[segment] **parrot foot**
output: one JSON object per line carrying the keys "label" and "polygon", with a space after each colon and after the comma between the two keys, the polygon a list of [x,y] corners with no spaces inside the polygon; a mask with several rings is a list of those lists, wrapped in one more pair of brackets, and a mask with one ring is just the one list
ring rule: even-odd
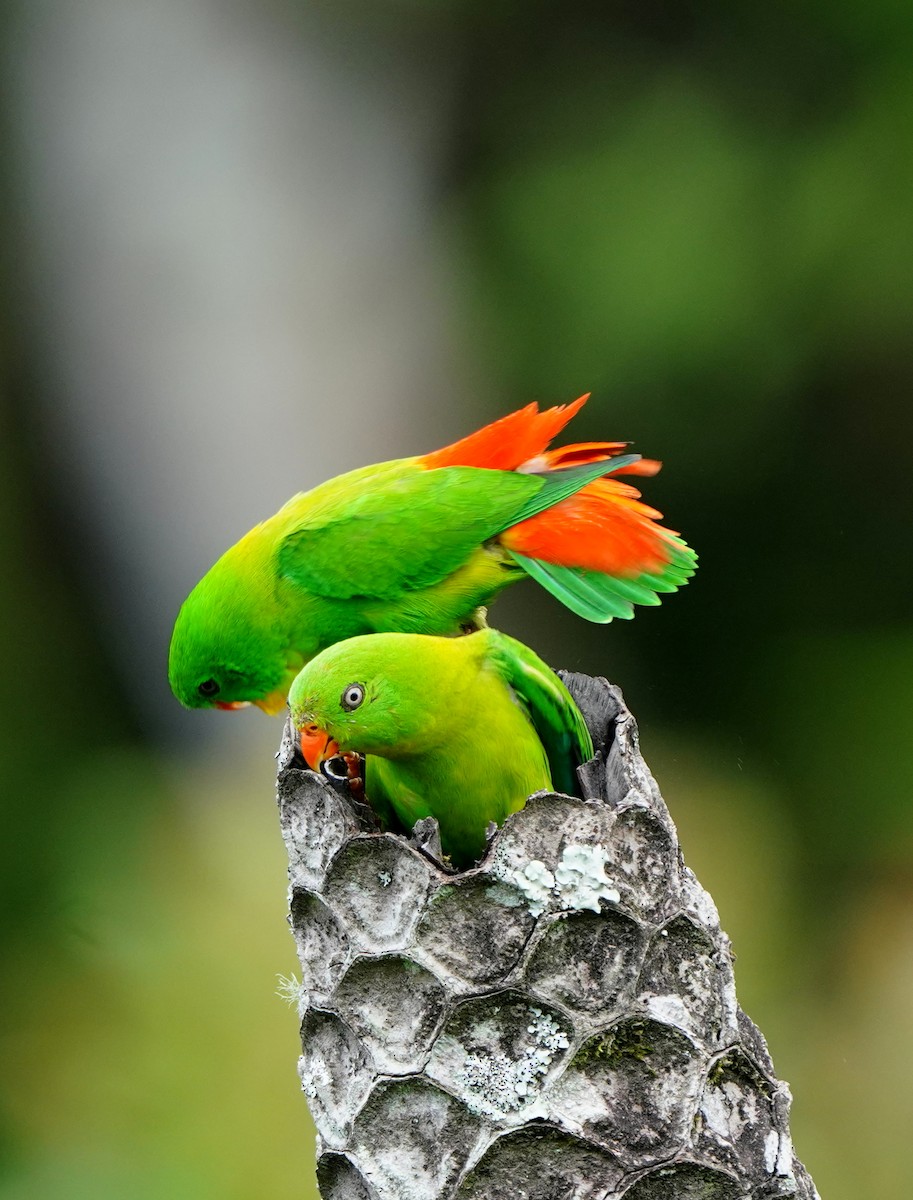
{"label": "parrot foot", "polygon": [[360,772],[361,768],[361,756],[355,752],[345,752],[341,756],[347,767],[347,779],[350,792],[355,799],[365,801],[364,780]]}

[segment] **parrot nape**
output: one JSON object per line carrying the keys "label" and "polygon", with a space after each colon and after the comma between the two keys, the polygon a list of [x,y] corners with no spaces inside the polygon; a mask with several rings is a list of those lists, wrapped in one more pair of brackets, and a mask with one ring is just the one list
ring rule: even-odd
{"label": "parrot nape", "polygon": [[656,523],[661,514],[640,501],[640,492],[614,475],[655,475],[660,463],[622,452],[627,443],[595,442],[548,450],[547,445],[585,403],[586,397],[540,412],[534,403],[439,451],[353,470],[296,496],[227,551],[193,589],[179,612],[170,646],[169,677],[174,694],[186,707],[240,708],[252,702],[271,715],[281,711],[295,673],[321,649],[351,636],[388,631],[449,635],[484,627],[485,608],[505,586],[530,575],[579,616],[598,623],[633,616],[633,604],[656,605],[659,593],[675,591],[695,572],[696,554],[674,533]]}
{"label": "parrot nape", "polygon": [[443,850],[460,866],[468,865],[484,851],[488,822],[502,823],[509,814],[523,807],[529,795],[543,789],[578,795],[576,767],[593,757],[593,745],[582,715],[561,680],[527,646],[490,628],[459,638],[394,633],[360,636],[335,644],[314,657],[293,682],[288,700],[303,756],[314,771],[325,760],[350,751],[366,754],[365,797],[385,823],[409,831],[418,819],[433,815],[439,823]]}

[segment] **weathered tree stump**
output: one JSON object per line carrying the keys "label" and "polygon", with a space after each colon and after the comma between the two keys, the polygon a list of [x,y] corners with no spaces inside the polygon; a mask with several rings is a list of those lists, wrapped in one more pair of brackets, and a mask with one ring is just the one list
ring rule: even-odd
{"label": "weathered tree stump", "polygon": [[370,813],[327,780],[299,767],[289,729],[280,752],[279,804],[290,864],[290,918],[302,964],[300,1078],[318,1131],[318,1181],[324,1200],[734,1200],[818,1196],[813,1183],[793,1152],[789,1131],[790,1089],[775,1076],[764,1038],[737,1004],[729,945],[712,900],[682,861],[674,825],[639,751],[636,725],[618,690],[601,679],[563,674],[591,727],[597,756],[579,772],[585,800],[541,793],[496,831],[479,866],[456,874],[439,858],[433,822],[421,822],[412,838],[372,831]]}

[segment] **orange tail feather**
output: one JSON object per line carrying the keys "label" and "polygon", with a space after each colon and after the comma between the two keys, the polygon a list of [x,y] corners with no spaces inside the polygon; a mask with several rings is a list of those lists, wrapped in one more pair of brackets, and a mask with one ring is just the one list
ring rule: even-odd
{"label": "orange tail feather", "polygon": [[663,515],[642,502],[636,488],[611,478],[595,482],[549,509],[505,531],[498,540],[507,548],[528,557],[563,566],[588,569],[615,576],[633,578],[645,573],[658,573],[672,559],[669,543],[675,532],[654,523]]}
{"label": "orange tail feather", "polygon": [[419,458],[419,463],[428,469],[450,466],[470,466],[506,470],[514,470],[543,452],[548,444],[573,417],[587,401],[589,394],[585,394],[571,404],[556,406],[539,413],[537,404],[533,403],[486,426],[460,441]]}

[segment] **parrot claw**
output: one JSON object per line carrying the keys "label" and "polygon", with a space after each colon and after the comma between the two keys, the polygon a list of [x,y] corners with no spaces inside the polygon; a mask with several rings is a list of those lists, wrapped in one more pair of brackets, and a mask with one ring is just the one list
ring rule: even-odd
{"label": "parrot claw", "polygon": [[364,779],[361,773],[361,756],[355,752],[344,752],[325,759],[320,763],[320,772],[334,784],[346,784],[352,797],[357,800],[364,801]]}
{"label": "parrot claw", "polygon": [[364,800],[365,796],[364,789],[364,780],[361,774],[361,756],[355,752],[345,752],[341,756],[346,765],[349,790],[356,799]]}

